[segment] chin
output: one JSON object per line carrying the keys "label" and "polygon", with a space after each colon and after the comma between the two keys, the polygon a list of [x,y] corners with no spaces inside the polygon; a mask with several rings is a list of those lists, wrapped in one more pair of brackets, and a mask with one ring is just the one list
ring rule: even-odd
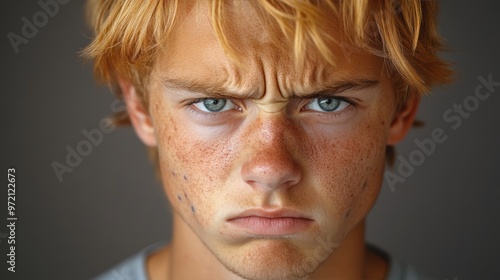
{"label": "chin", "polygon": [[217,254],[216,255],[220,262],[230,271],[244,279],[253,280],[278,280],[303,279],[313,273],[324,260],[319,260],[307,254],[300,248],[288,240],[284,239],[262,239],[253,241],[247,244],[223,252],[223,255]]}

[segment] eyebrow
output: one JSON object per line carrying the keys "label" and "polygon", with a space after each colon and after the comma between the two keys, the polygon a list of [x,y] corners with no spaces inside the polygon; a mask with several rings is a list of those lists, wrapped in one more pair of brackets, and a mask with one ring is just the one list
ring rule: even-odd
{"label": "eyebrow", "polygon": [[310,93],[300,94],[294,95],[301,98],[310,99],[327,96],[334,96],[349,91],[358,91],[371,89],[376,87],[380,84],[380,80],[364,79],[356,79],[354,80],[336,81],[318,90],[316,90]]}
{"label": "eyebrow", "polygon": [[[245,89],[230,90],[222,84],[212,83],[213,84],[199,82],[195,80],[167,78],[165,76],[162,81],[164,87],[168,88],[181,90],[189,92],[202,94],[213,98],[230,99],[243,99],[250,98],[257,99],[259,96],[259,92]],[[335,96],[347,91],[365,90],[373,88],[380,84],[380,80],[370,79],[354,79],[350,80],[340,80],[329,83],[324,86],[320,86],[308,93],[292,93],[290,97],[296,97],[310,99],[325,96]]]}
{"label": "eyebrow", "polygon": [[255,98],[259,95],[257,91],[250,91],[246,89],[229,89],[228,87],[221,83],[214,82],[210,83],[206,83],[195,80],[187,79],[183,79],[171,78],[163,77],[162,82],[163,86],[167,88],[175,89],[189,92],[203,94],[215,98],[241,99],[250,98]]}

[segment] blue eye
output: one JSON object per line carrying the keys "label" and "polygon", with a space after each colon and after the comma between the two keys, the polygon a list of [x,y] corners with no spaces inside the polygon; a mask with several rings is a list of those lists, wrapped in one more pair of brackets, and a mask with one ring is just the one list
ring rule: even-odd
{"label": "blue eye", "polygon": [[346,108],[351,105],[349,102],[342,98],[334,97],[322,97],[320,98],[313,98],[305,107],[306,109],[311,110],[322,112],[333,112],[340,111]]}
{"label": "blue eye", "polygon": [[233,109],[236,107],[233,102],[227,99],[209,98],[202,98],[204,99],[195,100],[197,101],[193,102],[193,106],[200,110],[204,112],[214,113],[221,112]]}

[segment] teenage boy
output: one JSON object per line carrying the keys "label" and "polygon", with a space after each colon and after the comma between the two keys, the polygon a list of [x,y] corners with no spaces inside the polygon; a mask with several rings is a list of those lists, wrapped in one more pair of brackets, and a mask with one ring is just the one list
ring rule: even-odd
{"label": "teenage boy", "polygon": [[244,1],[95,0],[89,2],[89,14],[96,36],[84,54],[94,60],[96,75],[116,88],[116,94],[126,102],[128,117],[138,136],[151,151],[165,191],[173,210],[173,237],[170,244],[149,247],[97,279],[414,279],[418,274],[409,267],[365,246],[365,219],[379,193],[387,157],[412,126],[420,97],[434,86],[448,81],[451,72],[437,54],[442,45],[436,27],[437,3],[433,1],[403,0],[352,1],[274,0]]}

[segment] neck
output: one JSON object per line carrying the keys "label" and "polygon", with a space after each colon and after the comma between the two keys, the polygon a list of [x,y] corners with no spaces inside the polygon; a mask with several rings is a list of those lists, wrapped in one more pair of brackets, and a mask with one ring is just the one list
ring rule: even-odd
{"label": "neck", "polygon": [[[230,272],[222,265],[178,215],[174,214],[173,225],[173,235],[171,244],[167,247],[149,257],[147,264],[148,271],[151,279],[155,280],[176,279],[220,279],[235,280],[241,278]],[[346,237],[338,248],[319,266],[317,270],[306,279],[310,280],[319,279],[363,279],[368,277],[372,279],[377,278],[383,274],[373,277],[373,260],[373,255],[369,256],[366,249],[364,241],[364,228],[365,222],[363,219]]]}

